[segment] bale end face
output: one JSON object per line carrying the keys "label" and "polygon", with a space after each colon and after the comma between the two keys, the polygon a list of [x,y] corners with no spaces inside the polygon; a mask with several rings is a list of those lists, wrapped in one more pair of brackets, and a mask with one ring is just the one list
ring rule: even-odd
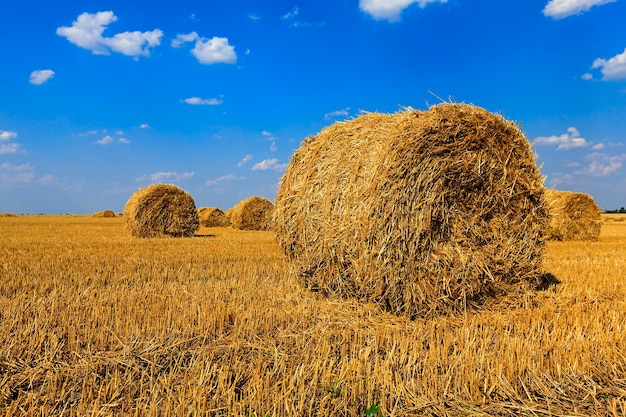
{"label": "bale end face", "polygon": [[124,214],[127,229],[133,236],[142,238],[157,237],[191,237],[199,227],[198,215],[193,198],[186,192],[174,185],[168,184],[154,184],[139,190],[131,196],[124,208]]}
{"label": "bale end face", "polygon": [[395,313],[416,317],[465,311],[469,305],[479,305],[491,298],[522,291],[538,285],[542,276],[543,233],[547,223],[543,180],[533,159],[530,144],[515,124],[475,106],[458,104],[442,104],[425,111],[407,111],[391,115],[371,113],[349,121],[337,123],[306,139],[295,153],[280,183],[275,205],[274,225],[277,239],[293,269],[307,285],[326,293],[372,301]]}

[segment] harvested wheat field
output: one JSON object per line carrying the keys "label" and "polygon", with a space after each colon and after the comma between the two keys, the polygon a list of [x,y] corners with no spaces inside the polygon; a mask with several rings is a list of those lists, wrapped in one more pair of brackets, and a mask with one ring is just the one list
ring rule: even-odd
{"label": "harvested wheat field", "polygon": [[289,269],[271,231],[243,231],[232,229],[198,229],[196,236],[173,239],[135,239],[125,229],[125,219],[84,216],[32,216],[0,217],[0,414],[7,416],[442,416],[626,416],[626,348],[626,222],[611,219],[604,222],[598,242],[547,242],[543,267],[562,283],[530,294],[515,307],[469,311],[465,314],[410,319],[389,313],[376,304],[324,297],[305,289]]}
{"label": "harvested wheat field", "polygon": [[572,240],[595,241],[599,238],[602,222],[600,207],[596,204],[592,197],[583,193],[548,189],[546,192],[546,199],[550,214],[550,220],[546,235],[548,239],[561,241],[566,240]]}
{"label": "harvested wheat field", "polygon": [[468,308],[480,307],[493,302],[517,302],[524,292],[540,284],[542,277],[543,235],[549,217],[544,202],[544,182],[532,156],[530,144],[516,124],[477,106],[444,102],[425,111],[408,110],[393,114],[368,113],[352,120],[337,123],[306,139],[295,153],[281,181],[275,203],[274,226],[279,244],[283,249],[294,271],[308,287],[326,294],[374,302],[395,313],[415,317],[464,312]]}

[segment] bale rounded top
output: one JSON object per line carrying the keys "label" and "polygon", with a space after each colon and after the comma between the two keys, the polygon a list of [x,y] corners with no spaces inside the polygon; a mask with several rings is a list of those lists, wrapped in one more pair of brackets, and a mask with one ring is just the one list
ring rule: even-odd
{"label": "bale rounded top", "polygon": [[192,237],[199,226],[198,214],[192,196],[175,185],[169,184],[154,184],[139,190],[132,195],[125,205],[124,212],[127,228],[134,237],[160,237],[164,236],[179,237]]}
{"label": "bale rounded top", "polygon": [[546,237],[551,240],[568,241],[572,240],[589,241],[597,241],[600,234],[602,221],[601,210],[592,197],[587,194],[578,192],[562,191],[551,189],[546,190],[546,200],[548,205],[550,216],[550,220]]}
{"label": "bale rounded top", "polygon": [[253,196],[239,202],[235,206],[228,210],[231,226],[236,229],[243,230],[270,230],[271,224],[274,207],[273,203],[267,199],[257,196]]}
{"label": "bale rounded top", "polygon": [[92,217],[105,218],[111,218],[116,217],[114,211],[110,210],[106,210],[102,211],[96,212],[92,214]]}
{"label": "bale rounded top", "polygon": [[230,220],[222,210],[218,208],[203,207],[198,209],[198,213],[199,217],[200,225],[206,227],[229,227],[231,224]]}
{"label": "bale rounded top", "polygon": [[280,183],[275,204],[274,226],[277,239],[295,271],[308,286],[328,294],[337,294],[375,302],[391,311],[412,316],[424,316],[437,312],[463,311],[467,306],[480,304],[493,295],[521,291],[537,284],[540,279],[544,229],[547,221],[543,180],[533,159],[530,144],[518,127],[501,116],[472,105],[446,103],[430,107],[428,111],[409,110],[393,114],[367,113],[353,120],[337,123],[306,139],[295,152]]}

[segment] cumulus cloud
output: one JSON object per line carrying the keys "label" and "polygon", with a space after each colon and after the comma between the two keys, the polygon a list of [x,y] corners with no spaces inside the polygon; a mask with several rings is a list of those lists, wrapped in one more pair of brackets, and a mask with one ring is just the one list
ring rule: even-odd
{"label": "cumulus cloud", "polygon": [[250,154],[246,154],[243,159],[237,164],[237,167],[241,167],[251,160],[253,157],[254,156]]}
{"label": "cumulus cloud", "polygon": [[82,48],[92,51],[93,54],[108,55],[113,51],[137,58],[140,56],[150,56],[150,49],[160,45],[163,32],[159,29],[144,32],[136,31],[118,33],[111,37],[104,37],[103,33],[111,22],[115,22],[117,18],[112,11],[104,11],[93,14],[89,13],[82,13],[69,27],[65,26],[57,28],[57,34],[66,38],[70,42]]}
{"label": "cumulus cloud", "polygon": [[12,131],[8,131],[0,130],[0,141],[6,141],[17,138],[17,132]]}
{"label": "cumulus cloud", "polygon": [[223,103],[223,99],[211,98],[190,97],[190,98],[183,99],[182,102],[183,102],[190,105],[219,105]]}
{"label": "cumulus cloud", "polygon": [[548,17],[552,17],[554,19],[559,19],[573,15],[582,13],[587,11],[594,6],[598,6],[618,1],[616,0],[550,0],[543,9],[543,14]]}
{"label": "cumulus cloud", "polygon": [[592,69],[601,69],[602,76],[602,80],[615,80],[626,79],[626,47],[623,52],[609,59],[603,59],[599,58],[595,59],[592,65]]}
{"label": "cumulus cloud", "polygon": [[252,166],[252,170],[255,171],[257,170],[262,171],[271,170],[279,172],[283,171],[287,168],[287,164],[280,164],[277,158],[270,158],[272,159],[267,159],[260,162]]}
{"label": "cumulus cloud", "polygon": [[575,148],[583,148],[592,145],[586,139],[581,137],[578,131],[575,127],[568,128],[566,133],[559,135],[555,135],[543,137],[538,137],[534,140],[534,144],[541,145],[557,145],[557,150],[567,150]]}
{"label": "cumulus cloud", "polygon": [[218,185],[222,183],[231,181],[242,180],[243,178],[244,177],[239,177],[232,174],[228,174],[230,175],[221,176],[214,179],[207,180],[205,184],[208,186],[213,186]]}
{"label": "cumulus cloud", "polygon": [[221,63],[234,64],[237,60],[237,56],[234,47],[229,44],[228,38],[220,37],[214,37],[210,39],[199,36],[196,31],[188,34],[178,34],[176,38],[172,41],[171,46],[177,48],[189,42],[196,42],[191,52],[198,60],[202,64],[210,65],[211,64]]}
{"label": "cumulus cloud", "polygon": [[15,165],[7,163],[2,163],[0,166],[0,189],[7,189],[32,182],[35,176],[35,171],[33,166],[29,163],[19,165]]}
{"label": "cumulus cloud", "polygon": [[626,161],[626,153],[619,155],[609,155],[597,152],[587,155],[586,158],[590,163],[582,170],[586,173],[594,177],[605,177],[610,175],[622,168],[624,161]]}
{"label": "cumulus cloud", "polygon": [[17,132],[11,131],[6,131],[0,130],[0,154],[13,154],[21,152],[21,145],[17,143],[13,142],[9,143],[10,140],[16,139],[18,135]]}
{"label": "cumulus cloud", "polygon": [[360,0],[359,6],[361,10],[370,15],[375,19],[380,20],[387,20],[391,22],[399,20],[401,14],[403,10],[413,4],[417,3],[421,9],[432,3],[447,3],[447,0]]}
{"label": "cumulus cloud", "polygon": [[143,175],[135,180],[139,182],[149,181],[154,183],[171,182],[183,181],[188,179],[194,176],[196,172],[192,171],[190,172],[179,173],[175,172],[159,172]]}
{"label": "cumulus cloud", "polygon": [[44,70],[36,70],[31,72],[29,82],[34,85],[39,85],[43,84],[53,77],[55,74],[54,70],[46,69]]}

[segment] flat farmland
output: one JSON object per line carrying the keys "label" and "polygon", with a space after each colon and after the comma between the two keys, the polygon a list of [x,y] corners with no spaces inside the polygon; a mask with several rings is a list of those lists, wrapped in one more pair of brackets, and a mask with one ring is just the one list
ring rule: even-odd
{"label": "flat farmland", "polygon": [[465,315],[412,320],[383,312],[376,305],[323,297],[308,290],[290,273],[271,232],[240,231],[227,228],[200,228],[194,238],[133,239],[124,227],[124,219],[83,216],[0,216],[0,414],[7,416],[460,416],[626,416],[626,215],[603,215],[602,233],[598,242],[548,242],[544,267],[562,283],[528,295],[515,306],[468,311]]}

